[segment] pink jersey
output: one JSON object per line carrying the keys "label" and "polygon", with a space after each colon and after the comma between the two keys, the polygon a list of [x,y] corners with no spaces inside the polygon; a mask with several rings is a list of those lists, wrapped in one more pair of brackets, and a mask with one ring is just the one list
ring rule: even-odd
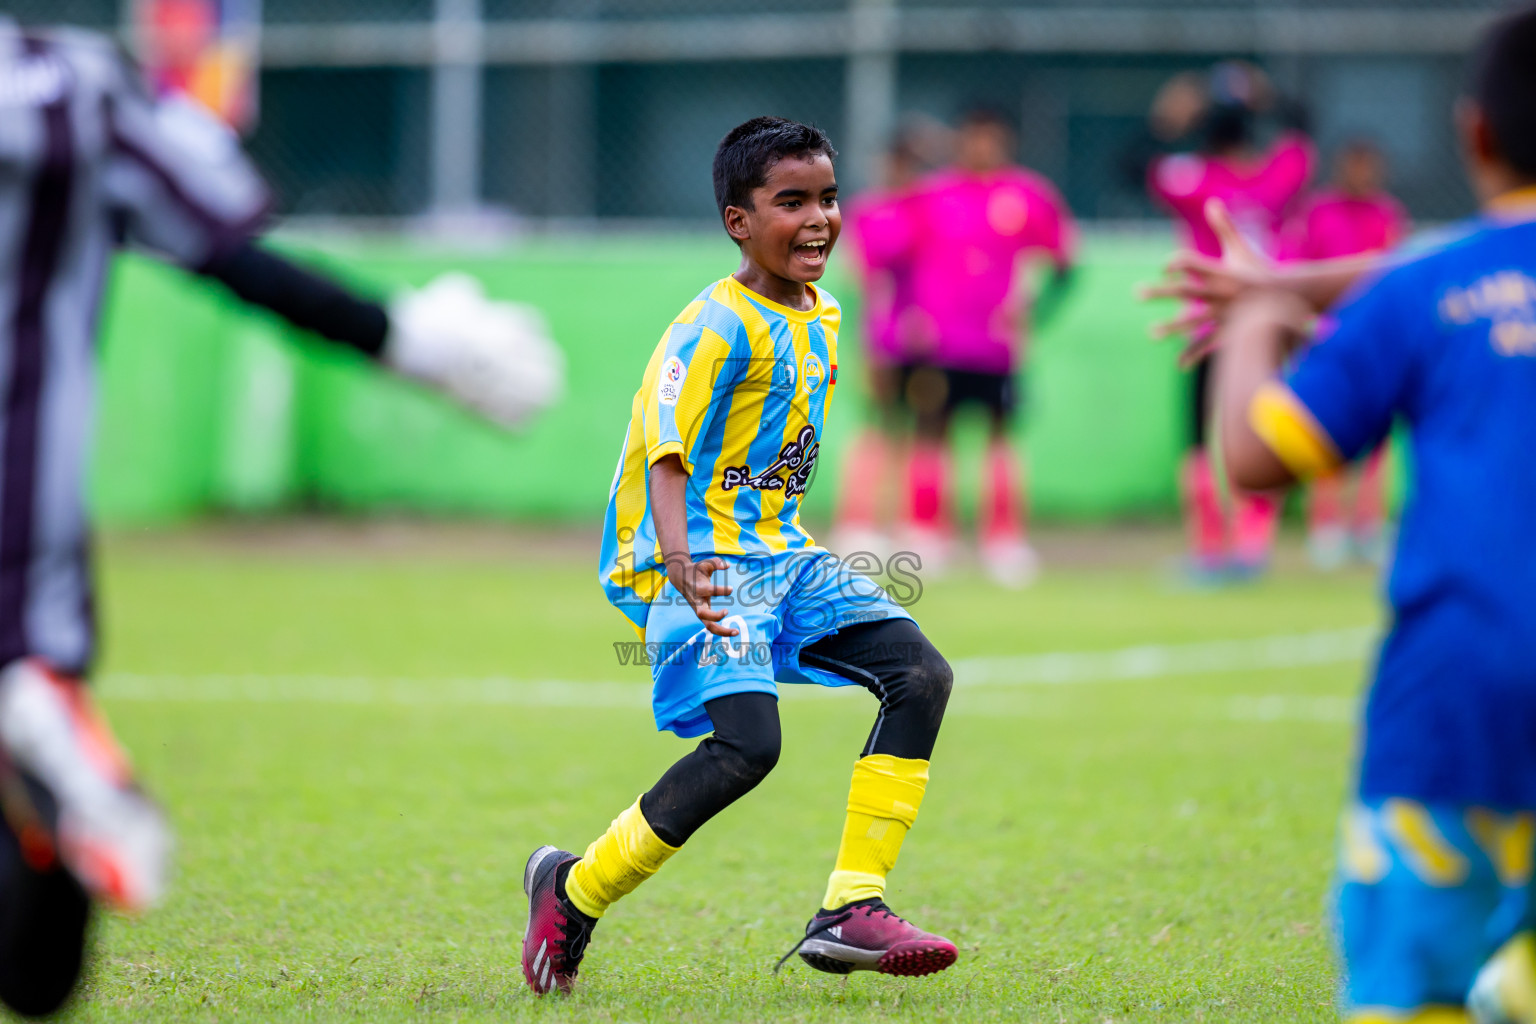
{"label": "pink jersey", "polygon": [[1203,215],[1206,202],[1215,197],[1227,205],[1239,230],[1263,252],[1274,256],[1278,250],[1278,236],[1291,206],[1312,175],[1316,151],[1305,135],[1287,132],[1258,162],[1243,162],[1196,154],[1180,154],[1161,157],[1149,169],[1149,191],[1176,215],[1184,230],[1186,244],[1207,256],[1220,256],[1219,242]]}
{"label": "pink jersey", "polygon": [[912,302],[911,260],[914,247],[914,235],[909,196],[904,192],[871,192],[850,202],[847,220],[858,256],[863,295],[864,338],[872,360],[885,363],[901,361],[903,349],[900,326]]}
{"label": "pink jersey", "polygon": [[1392,249],[1406,233],[1407,221],[1405,212],[1395,199],[1385,193],[1356,197],[1337,190],[1327,190],[1312,196],[1286,225],[1282,236],[1280,253],[1281,259],[1328,259]]}
{"label": "pink jersey", "polygon": [[1075,225],[1062,199],[1048,179],[1021,168],[1008,168],[985,176],[952,169],[933,175],[922,184],[912,199],[914,242],[912,267],[915,310],[906,342],[908,358],[936,363],[947,368],[1005,374],[1013,369],[1021,343],[1028,300],[1021,292],[1021,257],[1036,251],[1063,268],[1071,264],[1075,246]]}

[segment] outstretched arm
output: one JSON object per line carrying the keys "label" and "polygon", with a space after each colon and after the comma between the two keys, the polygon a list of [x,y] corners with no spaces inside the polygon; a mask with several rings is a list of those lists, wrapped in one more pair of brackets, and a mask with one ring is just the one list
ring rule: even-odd
{"label": "outstretched arm", "polygon": [[463,274],[444,275],[423,289],[405,291],[387,305],[357,295],[338,283],[248,240],[214,256],[198,272],[223,284],[241,300],[272,311],[295,326],[375,359],[392,369],[429,386],[503,427],[517,427],[557,400],[563,388],[564,361],[535,310],[486,298],[477,283]]}
{"label": "outstretched arm", "polygon": [[1204,357],[1219,344],[1219,327],[1233,305],[1250,292],[1269,289],[1280,290],[1296,296],[1315,314],[1329,309],[1357,280],[1381,265],[1381,255],[1345,257],[1329,260],[1278,264],[1259,253],[1237,230],[1225,205],[1214,199],[1207,204],[1206,217],[1222,244],[1222,256],[1218,259],[1187,251],[1176,254],[1166,267],[1166,281],[1142,290],[1143,299],[1174,298],[1192,304],[1187,313],[1153,327],[1158,338],[1184,333],[1192,339],[1181,354],[1181,364],[1190,365]]}
{"label": "outstretched arm", "polygon": [[1234,303],[1219,332],[1220,357],[1216,362],[1216,415],[1220,433],[1222,457],[1229,481],[1248,490],[1265,490],[1293,483],[1296,477],[1255,430],[1251,419],[1255,400],[1264,385],[1276,380],[1286,356],[1304,340],[1313,310],[1294,293],[1278,289],[1262,289],[1248,293]]}
{"label": "outstretched arm", "polygon": [[221,283],[243,302],[268,309],[295,326],[376,359],[382,357],[391,322],[384,305],[355,295],[331,280],[275,254],[250,240],[230,251],[219,255],[199,270],[201,274]]}

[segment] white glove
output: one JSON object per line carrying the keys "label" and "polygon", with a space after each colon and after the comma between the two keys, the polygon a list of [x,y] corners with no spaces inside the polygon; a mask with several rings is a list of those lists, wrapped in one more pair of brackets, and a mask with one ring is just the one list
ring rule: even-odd
{"label": "white glove", "polygon": [[520,426],[562,398],[565,372],[564,354],[551,338],[540,311],[529,306],[486,298],[478,281],[461,271],[443,274],[423,288],[402,293],[389,306],[390,327],[383,352],[383,361],[398,372],[442,391],[456,401],[497,424],[511,429]]}

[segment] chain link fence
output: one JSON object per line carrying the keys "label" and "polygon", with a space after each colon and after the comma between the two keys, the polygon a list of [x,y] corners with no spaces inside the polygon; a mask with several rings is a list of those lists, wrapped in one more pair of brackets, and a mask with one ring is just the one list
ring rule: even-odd
{"label": "chain link fence", "polygon": [[[1125,155],[1145,132],[1148,103],[1167,78],[1227,58],[1251,59],[1310,112],[1313,132],[1327,158],[1349,139],[1370,138],[1386,153],[1393,189],[1419,221],[1450,219],[1469,211],[1449,114],[1461,85],[1468,42],[1502,6],[1495,2],[1333,0],[1233,3],[1222,0],[1180,0],[1175,8],[1140,0],[783,0],[747,10],[734,0],[265,0],[260,122],[249,142],[289,214],[390,217],[493,208],[530,219],[705,222],[713,216],[707,168],[715,142],[732,124],[771,111],[824,126],[844,151],[843,176],[856,185],[869,181],[880,143],[904,116],[947,121],[977,102],[1005,112],[1019,128],[1020,159],[1054,179],[1081,218],[1114,222],[1158,219]],[[109,28],[122,23],[121,0],[12,0],[7,9],[24,22],[64,21]]]}

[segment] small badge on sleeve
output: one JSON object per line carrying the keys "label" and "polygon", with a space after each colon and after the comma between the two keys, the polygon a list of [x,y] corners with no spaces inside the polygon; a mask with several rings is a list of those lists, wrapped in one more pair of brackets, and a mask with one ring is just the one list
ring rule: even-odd
{"label": "small badge on sleeve", "polygon": [[662,405],[675,406],[678,402],[686,375],[686,368],[678,357],[672,356],[667,359],[662,368],[658,383],[658,400]]}

